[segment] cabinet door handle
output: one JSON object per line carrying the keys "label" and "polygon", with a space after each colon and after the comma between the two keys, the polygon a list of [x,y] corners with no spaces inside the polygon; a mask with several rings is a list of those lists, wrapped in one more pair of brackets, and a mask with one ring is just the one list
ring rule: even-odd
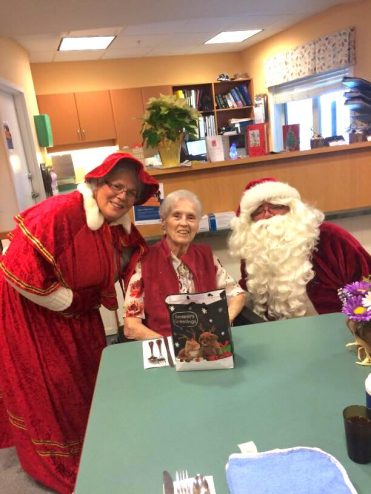
{"label": "cabinet door handle", "polygon": [[83,140],[82,139],[80,132],[80,129],[77,129],[78,136],[79,140]]}
{"label": "cabinet door handle", "polygon": [[85,131],[86,130],[82,129],[82,134],[84,142],[86,140]]}

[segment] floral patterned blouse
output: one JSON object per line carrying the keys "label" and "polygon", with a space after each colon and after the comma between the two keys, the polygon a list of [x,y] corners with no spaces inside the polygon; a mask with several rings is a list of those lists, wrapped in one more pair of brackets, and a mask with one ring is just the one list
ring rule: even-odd
{"label": "floral patterned blouse", "polygon": [[[141,271],[141,263],[139,262],[131,279],[126,293],[124,305],[124,317],[135,317],[145,319],[144,306],[144,299],[145,295],[144,290]],[[214,264],[217,268],[216,275],[216,280],[217,288],[226,290],[227,301],[239,294],[244,292],[242,288],[233,279],[227,272],[217,257],[213,254]],[[171,254],[173,266],[178,278],[179,284],[179,293],[194,293],[195,289],[192,274],[185,264],[173,254]]]}

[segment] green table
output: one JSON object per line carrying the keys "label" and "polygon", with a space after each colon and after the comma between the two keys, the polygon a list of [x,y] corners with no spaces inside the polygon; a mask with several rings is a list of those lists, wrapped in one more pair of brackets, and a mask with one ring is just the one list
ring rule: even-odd
{"label": "green table", "polygon": [[253,440],[260,451],[299,446],[318,447],[333,455],[343,464],[359,494],[369,494],[371,490],[371,465],[358,465],[347,458],[342,411],[349,404],[365,404],[364,382],[371,368],[355,365],[356,355],[345,349],[345,344],[353,340],[345,324],[345,317],[341,314],[326,315],[233,328],[236,358],[234,370],[195,372],[177,372],[169,367],[143,371],[141,342],[110,346],[104,351],[101,363],[84,445],[75,494],[154,494],[162,492],[162,471],[167,470],[173,474],[177,469],[187,469],[191,476],[196,474],[213,475],[217,494],[228,494],[225,469],[229,455],[239,451],[237,444]]}

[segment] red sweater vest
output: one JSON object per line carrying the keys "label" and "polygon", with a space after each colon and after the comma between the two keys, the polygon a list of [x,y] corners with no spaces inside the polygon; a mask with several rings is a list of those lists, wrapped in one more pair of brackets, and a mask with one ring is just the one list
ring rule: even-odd
{"label": "red sweater vest", "polygon": [[[150,247],[149,251],[142,261],[142,276],[144,287],[144,306],[147,327],[165,336],[171,335],[170,319],[165,302],[165,298],[170,294],[179,293],[179,282],[171,261],[171,253],[165,237],[161,241]],[[196,292],[204,292],[216,289],[216,268],[214,264],[212,251],[210,247],[205,245],[195,245],[191,244],[188,249],[187,253],[180,257],[181,261],[189,268],[192,274]]]}

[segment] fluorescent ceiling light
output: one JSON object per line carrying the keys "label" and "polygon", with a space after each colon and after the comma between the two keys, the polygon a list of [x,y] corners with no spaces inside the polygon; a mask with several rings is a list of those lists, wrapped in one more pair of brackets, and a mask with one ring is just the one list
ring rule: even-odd
{"label": "fluorescent ceiling light", "polygon": [[58,49],[60,51],[85,50],[95,50],[106,49],[112,42],[116,36],[91,36],[87,37],[67,37],[63,38]]}
{"label": "fluorescent ceiling light", "polygon": [[227,43],[238,43],[243,41],[249,38],[262,31],[261,28],[257,30],[237,31],[232,31],[222,32],[216,36],[205,42],[204,44]]}

